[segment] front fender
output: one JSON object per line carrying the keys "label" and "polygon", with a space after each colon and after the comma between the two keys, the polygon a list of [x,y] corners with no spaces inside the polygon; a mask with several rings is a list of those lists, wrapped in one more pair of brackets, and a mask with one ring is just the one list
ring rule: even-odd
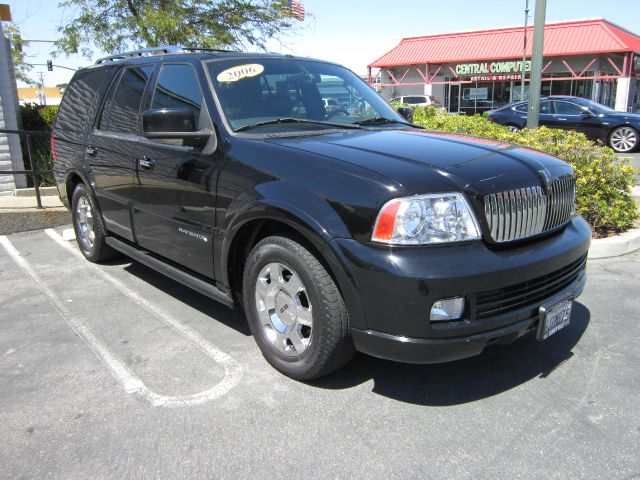
{"label": "front fender", "polygon": [[351,275],[335,250],[336,246],[330,241],[335,238],[351,238],[349,231],[335,211],[327,201],[294,185],[279,181],[258,185],[249,192],[244,192],[236,198],[228,208],[223,232],[217,229],[217,240],[214,244],[219,266],[216,272],[216,279],[225,286],[230,287],[228,263],[229,254],[242,228],[254,221],[271,220],[285,224],[311,243],[323,258],[342,294],[349,312],[351,325],[360,328],[366,325],[359,296]]}

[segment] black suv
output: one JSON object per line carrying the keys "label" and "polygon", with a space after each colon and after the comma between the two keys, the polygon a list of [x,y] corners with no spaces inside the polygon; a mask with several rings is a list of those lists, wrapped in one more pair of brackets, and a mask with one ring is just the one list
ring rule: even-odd
{"label": "black suv", "polygon": [[[350,70],[330,63],[285,55],[183,50],[171,47],[132,52],[104,59],[76,73],[64,95],[52,138],[56,178],[62,200],[70,206],[79,247],[88,261],[99,262],[119,251],[227,305],[243,307],[252,332],[266,359],[278,370],[296,379],[314,379],[348,363],[355,350],[379,357],[417,363],[449,361],[479,354],[488,343],[509,342],[531,331],[542,340],[569,323],[572,303],[584,288],[586,258],[591,236],[589,226],[574,211],[575,182],[573,169],[560,159],[512,145],[424,130],[408,123]],[[349,108],[333,112],[326,109],[322,98],[350,97]]]}

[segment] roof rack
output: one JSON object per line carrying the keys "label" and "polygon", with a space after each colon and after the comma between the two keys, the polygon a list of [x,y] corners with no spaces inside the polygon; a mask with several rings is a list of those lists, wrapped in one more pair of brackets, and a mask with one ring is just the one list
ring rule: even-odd
{"label": "roof rack", "polygon": [[173,45],[166,46],[161,46],[129,51],[102,57],[96,60],[95,64],[98,64],[126,59],[166,54],[183,53],[190,53],[223,52],[236,53],[239,51],[221,49],[203,48],[185,48]]}

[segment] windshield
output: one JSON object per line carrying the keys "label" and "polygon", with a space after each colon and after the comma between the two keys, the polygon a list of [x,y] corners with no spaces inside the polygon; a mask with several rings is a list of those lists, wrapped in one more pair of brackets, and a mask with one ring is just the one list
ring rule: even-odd
{"label": "windshield", "polygon": [[351,127],[360,122],[375,119],[389,119],[393,122],[405,123],[404,119],[396,112],[370,87],[348,69],[332,64],[315,61],[286,58],[255,58],[253,59],[210,61],[207,65],[225,117],[233,130],[269,129],[273,131],[281,131],[338,128],[342,125]]}

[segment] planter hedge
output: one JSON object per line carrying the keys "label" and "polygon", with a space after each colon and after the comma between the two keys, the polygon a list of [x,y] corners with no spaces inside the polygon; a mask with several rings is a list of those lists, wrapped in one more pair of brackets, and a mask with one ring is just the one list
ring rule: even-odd
{"label": "planter hedge", "polygon": [[596,237],[606,236],[628,230],[640,216],[630,190],[636,183],[635,175],[640,173],[630,165],[628,159],[621,159],[610,148],[591,142],[581,133],[542,127],[532,130],[524,129],[516,133],[508,131],[505,127],[490,122],[481,116],[452,115],[430,107],[416,107],[414,111],[414,123],[423,126],[427,129],[483,137],[505,142],[517,144],[553,155],[568,162],[576,171],[576,209],[590,224]]}

